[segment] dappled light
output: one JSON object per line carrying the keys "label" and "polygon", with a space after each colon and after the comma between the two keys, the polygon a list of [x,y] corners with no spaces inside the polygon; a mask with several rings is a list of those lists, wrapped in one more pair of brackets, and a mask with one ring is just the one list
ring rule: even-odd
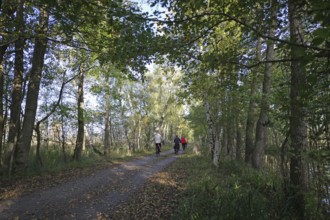
{"label": "dappled light", "polygon": [[330,207],[330,89],[330,1],[322,0],[211,0],[87,0],[49,0],[7,0],[0,3],[0,219],[7,219],[249,219],[328,219]]}

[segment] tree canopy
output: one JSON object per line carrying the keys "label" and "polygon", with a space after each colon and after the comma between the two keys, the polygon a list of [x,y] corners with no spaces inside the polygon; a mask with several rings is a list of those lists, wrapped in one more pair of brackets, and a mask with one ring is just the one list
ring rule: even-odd
{"label": "tree canopy", "polygon": [[70,1],[48,0],[1,0],[0,5],[0,156],[2,170],[7,173],[23,173],[31,167],[31,151],[35,152],[39,166],[43,166],[41,153],[54,145],[61,151],[63,160],[67,162],[67,154],[71,154],[73,159],[79,160],[84,152],[94,152],[107,156],[115,149],[132,153],[152,148],[153,132],[159,127],[166,143],[172,143],[175,134],[184,135],[208,150],[213,164],[217,167],[222,160],[232,160],[243,161],[257,170],[270,169],[278,171],[283,179],[290,209],[298,219],[309,218],[307,192],[312,192],[320,205],[325,194],[329,198],[329,173],[330,125],[329,99],[330,71],[329,67],[330,49],[330,2],[325,0],[248,0],[244,1],[222,0],[149,0],[150,11],[146,11],[138,1],[122,0],[74,0]]}

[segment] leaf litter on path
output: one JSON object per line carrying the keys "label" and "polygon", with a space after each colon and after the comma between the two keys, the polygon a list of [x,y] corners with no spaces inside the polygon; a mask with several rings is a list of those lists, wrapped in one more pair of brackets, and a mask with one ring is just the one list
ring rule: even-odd
{"label": "leaf litter on path", "polygon": [[[140,219],[162,219],[174,213],[178,203],[182,189],[181,185],[175,181],[175,175],[179,175],[178,171],[167,169],[169,171],[163,171],[180,156],[173,155],[172,151],[166,152],[162,152],[161,158],[155,158],[154,155],[141,158],[102,170],[82,177],[75,175],[66,178],[54,187],[53,184],[44,184],[48,187],[33,188],[30,193],[27,189],[24,194],[7,199],[3,196],[0,200],[0,219],[110,219]],[[116,215],[123,209],[126,214]]]}

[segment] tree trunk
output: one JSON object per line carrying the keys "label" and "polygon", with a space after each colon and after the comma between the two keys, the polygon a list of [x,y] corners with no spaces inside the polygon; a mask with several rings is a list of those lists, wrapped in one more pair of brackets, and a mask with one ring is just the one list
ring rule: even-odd
{"label": "tree trunk", "polygon": [[242,159],[242,151],[241,149],[243,144],[242,137],[242,127],[239,121],[239,118],[236,118],[237,122],[236,123],[236,159],[237,161],[241,161]]}
{"label": "tree trunk", "polygon": [[5,120],[4,115],[4,106],[2,100],[4,100],[4,85],[5,87],[4,78],[3,59],[5,52],[7,48],[7,45],[0,47],[0,101],[1,99],[0,104],[0,168],[2,167],[3,163],[2,159],[3,157],[2,153],[4,152],[4,147],[3,143],[4,131]]}
{"label": "tree trunk", "polygon": [[41,167],[43,166],[42,159],[40,154],[41,138],[40,126],[40,122],[38,122],[35,127],[35,129],[37,136],[37,140],[36,155],[37,164]]}
{"label": "tree trunk", "polygon": [[303,155],[307,148],[307,129],[306,110],[304,104],[304,96],[303,92],[307,85],[306,81],[305,68],[303,61],[304,52],[302,47],[295,46],[293,44],[303,44],[303,31],[301,26],[302,20],[299,16],[299,12],[304,4],[304,1],[300,0],[288,0],[288,8],[290,28],[290,41],[293,43],[291,46],[291,81],[290,104],[290,134],[292,153],[290,160],[290,189],[291,207],[297,219],[305,219],[305,199],[304,194],[307,185],[306,176],[306,166]]}
{"label": "tree trunk", "polygon": [[[254,132],[255,128],[256,108],[256,100],[255,96],[257,89],[257,70],[251,72],[252,76],[252,80],[251,82],[249,95],[250,99],[248,109],[247,120],[246,124],[245,143],[245,162],[248,163],[252,164],[253,153],[254,147]],[[261,39],[262,38],[258,37],[256,51],[256,61],[259,62],[261,61]]]}
{"label": "tree trunk", "polygon": [[66,149],[65,147],[66,143],[65,136],[64,121],[64,116],[65,115],[61,114],[61,132],[62,130],[61,135],[61,142],[62,148],[63,160],[66,164],[67,160]]}
{"label": "tree trunk", "polygon": [[[235,128],[236,124],[234,118],[239,118],[239,114],[237,114],[235,110],[236,106],[236,96],[235,92],[226,91],[227,103],[225,110],[224,117],[226,121],[225,125],[226,127],[226,136],[227,134],[226,140],[227,138],[226,147],[226,155],[231,161],[234,157],[234,151],[235,143],[234,145],[235,135]],[[229,76],[227,83],[227,87],[231,89],[231,90],[235,90],[237,88],[230,84],[230,78]]]}
{"label": "tree trunk", "polygon": [[206,116],[208,127],[209,133],[209,146],[211,153],[211,158],[215,166],[218,166],[219,160],[219,156],[218,147],[216,147],[215,138],[215,131],[214,124],[211,117],[210,106],[208,101],[206,100],[204,100],[204,104]]}
{"label": "tree trunk", "polygon": [[[253,161],[252,163],[253,167],[258,169],[262,168],[264,161],[263,162],[264,157],[264,153],[267,142],[267,137],[268,133],[267,128],[269,124],[268,112],[269,110],[269,98],[271,87],[272,63],[267,61],[272,61],[274,58],[274,41],[268,39],[267,44],[266,55],[266,62],[264,72],[263,86],[261,104],[261,108],[259,118],[257,122],[256,133],[256,138],[255,145],[253,153]],[[275,33],[276,23],[276,17],[277,7],[276,0],[273,0],[271,7],[271,14],[269,18],[269,26],[268,33],[269,37],[274,37]]]}
{"label": "tree trunk", "polygon": [[[227,150],[226,154],[229,159],[233,159],[234,147],[234,132],[233,125],[231,123],[227,122],[226,124],[227,128]],[[229,115],[231,114],[230,112]]]}
{"label": "tree trunk", "polygon": [[21,0],[17,9],[16,18],[16,28],[15,30],[18,34],[18,38],[15,42],[15,53],[14,74],[14,78],[12,88],[11,100],[10,113],[9,127],[7,143],[8,145],[8,149],[11,150],[11,158],[9,168],[10,166],[9,172],[11,172],[12,163],[15,151],[15,147],[17,139],[19,134],[20,126],[20,121],[21,103],[23,99],[23,80],[24,64],[23,60],[24,56],[24,47],[25,41],[23,36],[24,22],[23,12],[24,8],[24,4],[25,0]]}
{"label": "tree trunk", "polygon": [[82,149],[84,148],[85,136],[84,127],[85,129],[84,120],[84,88],[83,90],[84,82],[84,73],[83,68],[81,63],[79,68],[78,85],[78,97],[77,101],[78,119],[78,131],[76,141],[76,145],[74,150],[73,159],[75,160],[79,160],[81,156]]}
{"label": "tree trunk", "polygon": [[[14,36],[10,35],[5,35],[1,37],[0,56],[0,101],[1,99],[0,108],[1,112],[0,113],[0,152],[0,164],[2,164],[2,154],[4,145],[5,129],[5,121],[7,117],[7,105],[8,99],[4,99],[5,91],[5,80],[4,75],[3,64],[4,56],[9,45],[13,40]],[[17,23],[16,26],[18,32],[23,26],[20,27],[19,23],[23,17],[19,17],[22,13],[22,7],[20,7],[21,12],[17,12],[18,7],[24,4],[24,0],[19,3],[15,2],[15,3],[8,1],[1,1],[1,25],[3,30],[4,30],[13,25],[12,21],[17,19]],[[6,100],[5,108],[4,107],[3,100]],[[17,18],[12,17],[17,13]],[[4,109],[6,111],[5,116],[3,113]]]}
{"label": "tree trunk", "polygon": [[[132,110],[137,108],[135,107],[137,106],[133,106],[133,101],[130,93],[134,91],[128,91],[127,93],[127,97],[130,109],[131,109],[131,116],[133,124],[133,127],[131,128],[131,141],[128,142],[132,143],[130,145],[130,149],[133,153],[135,151],[136,141],[136,135],[137,123],[135,118],[136,116],[135,112]],[[127,138],[130,138],[128,135],[128,131],[127,134]],[[162,123],[163,125],[163,122]]]}
{"label": "tree trunk", "polygon": [[36,33],[35,45],[33,54],[32,65],[31,69],[27,94],[25,111],[22,129],[18,142],[14,160],[14,164],[17,172],[25,171],[28,165],[33,129],[37,109],[38,105],[38,98],[40,86],[40,82],[42,75],[42,70],[44,63],[44,56],[46,51],[47,45],[47,38],[46,40],[47,33],[49,16],[47,11],[42,8],[40,8],[39,23]]}
{"label": "tree trunk", "polygon": [[137,148],[140,152],[142,150],[141,147],[142,146],[141,143],[141,135],[142,129],[141,125],[142,121],[142,118],[139,118],[138,122],[138,126],[137,130],[138,128],[137,141]]}
{"label": "tree trunk", "polygon": [[106,104],[105,108],[106,112],[105,117],[105,121],[104,144],[104,154],[105,156],[109,155],[110,149],[110,83],[108,78],[107,82],[108,82],[105,86],[106,90],[106,94],[105,96],[106,100]]}

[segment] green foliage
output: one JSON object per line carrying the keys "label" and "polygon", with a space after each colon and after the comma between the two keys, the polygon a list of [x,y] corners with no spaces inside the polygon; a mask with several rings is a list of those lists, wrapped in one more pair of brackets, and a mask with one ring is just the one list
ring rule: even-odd
{"label": "green foliage", "polygon": [[185,158],[182,166],[187,166],[189,170],[189,186],[187,190],[187,196],[182,203],[182,207],[178,207],[183,211],[179,214],[178,219],[284,219],[284,210],[283,195],[281,189],[281,178],[275,174],[256,171],[248,167],[243,164],[232,161],[225,161],[220,163],[220,169],[212,167],[211,162],[203,156],[192,156]]}
{"label": "green foliage", "polygon": [[[197,156],[192,154],[184,154],[175,166],[187,168],[187,187],[181,205],[177,208],[180,210],[179,214],[171,219],[218,219],[260,219],[264,220],[289,219],[294,219],[289,208],[289,202],[284,192],[285,192],[283,185],[284,180],[276,173],[255,170],[245,164],[234,161],[221,161],[218,168],[212,167],[212,162],[204,155]],[[314,192],[311,191],[306,194],[306,219],[326,219],[327,214],[325,204],[321,203],[322,199]]]}
{"label": "green foliage", "polygon": [[81,160],[77,161],[71,160],[70,156],[73,153],[69,151],[66,152],[67,162],[64,159],[62,151],[59,146],[53,145],[55,146],[49,146],[48,149],[43,148],[40,152],[41,159],[43,164],[40,166],[37,161],[34,152],[30,159],[28,172],[25,174],[32,175],[48,173],[56,173],[66,169],[70,169],[81,168],[86,167],[101,161],[104,161],[104,158],[96,154],[85,151],[82,155]]}
{"label": "green foliage", "polygon": [[[35,148],[32,148],[29,163],[29,167],[26,173],[24,173],[24,176],[30,176],[40,175],[61,173],[63,171],[70,169],[83,169],[89,167],[94,167],[100,165],[105,165],[110,163],[119,163],[130,160],[137,157],[142,156],[149,155],[154,153],[154,148],[148,149],[150,150],[145,149],[128,154],[128,149],[123,147],[117,147],[111,149],[109,157],[105,157],[99,154],[95,153],[91,150],[84,150],[81,157],[78,161],[70,159],[73,152],[68,147],[66,154],[66,162],[64,159],[63,153],[61,148],[57,145],[53,145],[47,147],[43,146],[40,154],[42,161],[42,166],[40,166],[36,159],[35,152]],[[164,151],[172,148],[172,145],[165,145],[162,147]],[[101,150],[101,146],[94,146],[99,150]],[[8,178],[8,176],[4,175],[3,178]],[[22,178],[23,176],[17,176],[17,178]]]}

